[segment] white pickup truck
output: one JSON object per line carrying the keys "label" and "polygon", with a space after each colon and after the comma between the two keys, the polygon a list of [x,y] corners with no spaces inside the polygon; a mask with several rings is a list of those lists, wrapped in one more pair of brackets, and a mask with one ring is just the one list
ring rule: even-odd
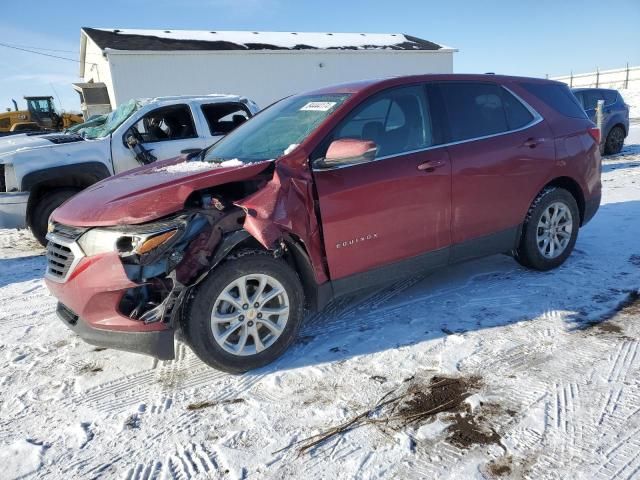
{"label": "white pickup truck", "polygon": [[13,136],[0,140],[0,228],[12,228],[28,226],[39,241],[44,244],[48,220],[52,211],[77,192],[105,178],[156,160],[162,160],[205,148],[257,113],[258,108],[255,103],[243,97],[231,95],[164,97],[131,101],[121,105],[107,116],[89,123],[75,133]]}

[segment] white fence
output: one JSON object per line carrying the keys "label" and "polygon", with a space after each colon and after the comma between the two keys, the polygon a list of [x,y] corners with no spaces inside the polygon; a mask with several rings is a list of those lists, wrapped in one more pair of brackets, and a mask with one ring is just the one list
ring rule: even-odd
{"label": "white fence", "polygon": [[630,67],[626,67],[617,69],[605,70],[596,70],[595,72],[578,74],[573,74],[550,78],[566,83],[571,87],[596,87],[620,89],[635,88],[640,89],[640,66]]}

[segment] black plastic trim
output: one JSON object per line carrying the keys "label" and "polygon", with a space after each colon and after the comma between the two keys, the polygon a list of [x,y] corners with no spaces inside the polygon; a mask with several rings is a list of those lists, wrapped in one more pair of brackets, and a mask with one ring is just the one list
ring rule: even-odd
{"label": "black plastic trim", "polygon": [[438,269],[447,265],[451,248],[447,247],[413,257],[367,271],[336,280],[332,282],[333,298],[373,287],[382,284],[388,283],[405,277]]}
{"label": "black plastic trim", "polygon": [[517,246],[521,231],[521,225],[488,235],[470,240],[462,243],[453,245],[451,249],[451,255],[448,263],[456,263],[501,253],[508,253],[514,250]]}
{"label": "black plastic trim", "polygon": [[[139,332],[106,330],[93,328],[60,303],[56,311],[59,317],[67,327],[75,333],[87,343],[97,346],[108,348],[149,355],[160,360],[171,360],[175,358],[174,343],[174,330],[170,329],[158,331]],[[75,318],[75,324],[70,322],[70,318]]]}
{"label": "black plastic trim", "polygon": [[590,220],[594,217],[598,210],[601,202],[601,193],[599,193],[590,199],[585,201],[584,216],[582,222],[582,226],[586,225]]}
{"label": "black plastic trim", "polygon": [[47,168],[31,172],[24,176],[21,183],[21,191],[29,191],[39,184],[55,180],[57,187],[67,186],[72,187],[79,186],[86,187],[112,175],[104,163],[96,162],[86,162],[68,165]]}

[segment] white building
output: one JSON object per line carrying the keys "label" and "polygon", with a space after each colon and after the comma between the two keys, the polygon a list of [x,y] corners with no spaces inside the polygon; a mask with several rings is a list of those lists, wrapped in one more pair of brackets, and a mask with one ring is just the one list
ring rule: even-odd
{"label": "white building", "polygon": [[[80,75],[85,83],[102,84],[93,86],[90,93],[88,85],[76,84],[76,88],[90,106],[90,98],[99,98],[103,104],[107,94],[112,108],[132,98],[190,94],[233,93],[248,97],[264,107],[285,96],[327,85],[363,79],[426,73],[452,73],[454,49],[404,34],[203,31],[171,30],[139,30],[83,28],[81,32]],[[103,87],[101,96],[95,87]]]}

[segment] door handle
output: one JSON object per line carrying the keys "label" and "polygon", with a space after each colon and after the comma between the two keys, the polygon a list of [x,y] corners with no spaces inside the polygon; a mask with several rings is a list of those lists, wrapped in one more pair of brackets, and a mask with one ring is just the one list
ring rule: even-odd
{"label": "door handle", "polygon": [[540,143],[544,142],[544,138],[528,138],[523,144],[523,146],[531,148],[536,148]]}
{"label": "door handle", "polygon": [[426,172],[431,172],[435,171],[435,169],[439,168],[445,165],[445,162],[440,160],[430,160],[432,161],[427,161],[418,165],[418,170]]}

